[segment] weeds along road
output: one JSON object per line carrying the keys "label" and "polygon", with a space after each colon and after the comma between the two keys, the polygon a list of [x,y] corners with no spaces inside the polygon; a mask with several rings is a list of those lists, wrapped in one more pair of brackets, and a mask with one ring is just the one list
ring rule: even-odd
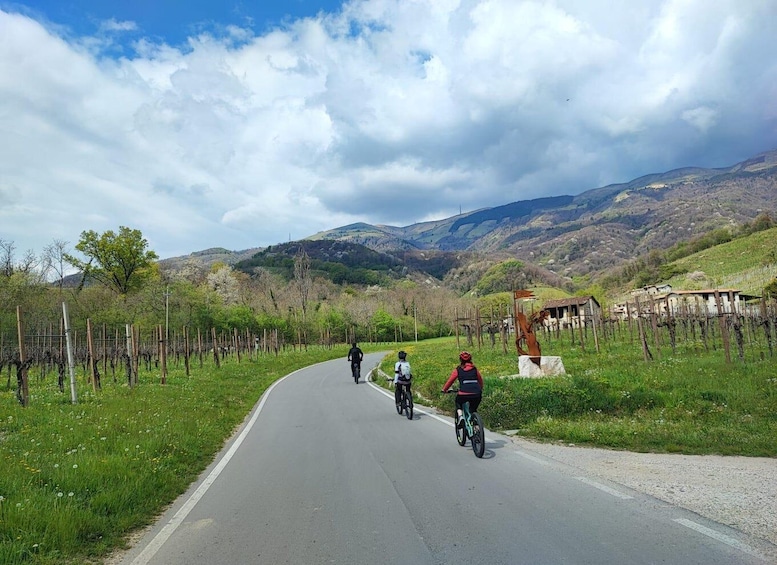
{"label": "weeds along road", "polygon": [[[269,389],[245,424],[195,485],[121,559],[122,565],[353,564],[603,564],[721,564],[764,563],[757,551],[739,532],[620,486],[589,478],[542,456],[518,449],[500,435],[487,433],[485,458],[477,460],[470,449],[458,446],[450,420],[418,408],[413,422],[395,412],[392,396],[370,383],[354,384],[347,361],[343,359],[322,363],[293,373]],[[362,372],[380,362],[381,354],[366,354]]]}

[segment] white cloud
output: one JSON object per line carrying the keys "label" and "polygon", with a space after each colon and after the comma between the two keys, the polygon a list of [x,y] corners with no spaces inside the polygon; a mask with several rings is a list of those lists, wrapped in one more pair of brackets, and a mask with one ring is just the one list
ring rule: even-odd
{"label": "white cloud", "polygon": [[[55,237],[75,243],[83,229],[108,230],[125,225],[140,229],[163,258],[213,246],[237,249],[276,243],[355,221],[404,224],[523,199],[570,193],[684,165],[721,166],[777,146],[777,61],[764,54],[777,52],[777,38],[771,28],[777,9],[772,1],[636,0],[615,5],[602,0],[541,2],[510,0],[353,0],[337,14],[296,21],[260,36],[234,26],[217,35],[194,35],[182,50],[139,37],[134,22],[109,20],[100,27],[104,37],[69,39],[54,28],[18,14],[0,11],[0,239],[16,241],[18,248],[40,250]],[[134,37],[117,60],[99,53],[127,31]]]}
{"label": "white cloud", "polygon": [[110,33],[113,32],[119,32],[134,31],[138,29],[137,24],[133,21],[118,21],[112,18],[101,22],[99,29],[102,32]]}

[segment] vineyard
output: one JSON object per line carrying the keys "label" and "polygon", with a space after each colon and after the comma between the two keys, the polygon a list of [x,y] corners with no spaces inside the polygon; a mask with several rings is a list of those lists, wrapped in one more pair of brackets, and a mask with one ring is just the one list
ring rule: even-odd
{"label": "vineyard", "polygon": [[[101,389],[106,379],[114,384],[121,382],[131,387],[137,386],[140,371],[158,374],[160,382],[164,384],[168,374],[168,365],[183,367],[186,377],[190,376],[193,363],[201,369],[207,356],[218,368],[225,356],[240,362],[244,358],[251,360],[255,357],[278,354],[287,349],[307,348],[307,342],[288,342],[283,334],[276,329],[256,334],[247,330],[218,331],[214,328],[204,332],[199,328],[190,332],[187,327],[171,331],[161,324],[144,329],[133,324],[109,328],[105,323],[96,329],[88,318],[76,329],[71,328],[66,305],[63,302],[63,316],[58,320],[28,328],[21,307],[16,310],[17,321],[14,334],[6,328],[0,329],[0,374],[6,371],[6,391],[15,386],[16,398],[25,407],[29,402],[29,380],[45,386],[56,386],[63,394],[69,389],[73,403],[77,402],[76,381],[81,381],[94,391]],[[325,333],[316,343],[329,348],[333,346],[332,336]]]}
{"label": "vineyard", "polygon": [[[59,320],[43,321],[30,328],[20,307],[16,309],[16,325],[0,327],[0,373],[6,372],[6,391],[14,387],[18,401],[23,405],[29,403],[29,380],[56,387],[64,394],[69,388],[73,403],[77,401],[76,380],[98,391],[106,381],[136,386],[139,372],[156,373],[163,385],[167,376],[169,364],[183,368],[186,376],[190,375],[193,364],[202,368],[206,356],[218,367],[226,355],[237,361],[315,345],[329,347],[350,341],[357,328],[352,328],[338,339],[326,327],[316,337],[298,332],[294,341],[277,329],[264,330],[260,333],[234,328],[230,331],[184,327],[172,330],[161,324],[144,327],[134,324],[95,327],[88,318],[71,327],[64,302],[62,315]],[[536,328],[545,352],[553,351],[555,344],[567,344],[596,351],[609,341],[625,341],[640,346],[645,362],[659,357],[665,352],[720,351],[726,362],[762,359],[774,357],[777,322],[777,304],[762,299],[759,304],[745,308],[743,312],[686,310],[669,315],[653,305],[638,316],[623,317],[612,312],[580,318],[562,328],[561,324]],[[514,335],[511,310],[483,312],[475,308],[451,321],[458,347],[495,347],[498,340],[504,354],[515,355]],[[396,327],[394,343],[410,338]]]}

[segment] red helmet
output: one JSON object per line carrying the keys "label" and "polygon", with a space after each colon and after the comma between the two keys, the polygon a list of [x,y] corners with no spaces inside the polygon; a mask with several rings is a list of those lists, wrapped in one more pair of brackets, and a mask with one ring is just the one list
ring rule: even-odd
{"label": "red helmet", "polygon": [[461,362],[469,362],[473,359],[470,353],[466,351],[463,351],[459,354],[459,358]]}

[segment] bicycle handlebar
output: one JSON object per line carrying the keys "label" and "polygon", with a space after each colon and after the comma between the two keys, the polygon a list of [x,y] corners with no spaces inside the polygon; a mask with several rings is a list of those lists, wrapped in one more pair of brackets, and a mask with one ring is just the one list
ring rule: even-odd
{"label": "bicycle handlebar", "polygon": [[451,388],[446,391],[440,391],[443,392],[445,394],[454,393],[458,393],[460,389],[456,388]]}

